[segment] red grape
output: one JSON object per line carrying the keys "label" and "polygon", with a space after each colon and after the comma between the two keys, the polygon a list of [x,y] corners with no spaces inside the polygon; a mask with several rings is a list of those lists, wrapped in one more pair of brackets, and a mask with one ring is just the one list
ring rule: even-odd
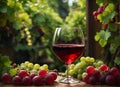
{"label": "red grape", "polygon": [[57,73],[55,72],[50,72],[49,74],[53,76],[54,80],[58,79],[57,78]]}
{"label": "red grape", "polygon": [[98,14],[97,10],[96,12],[95,10],[93,13],[93,16],[97,16]]}
{"label": "red grape", "polygon": [[29,75],[32,80],[36,75],[35,73],[34,73],[32,73]]}
{"label": "red grape", "polygon": [[9,83],[11,81],[11,77],[9,73],[5,73],[1,76],[3,77],[1,78],[4,83]]}
{"label": "red grape", "polygon": [[118,76],[120,74],[118,69],[115,67],[114,67],[110,69],[111,74],[114,76]]}
{"label": "red grape", "polygon": [[13,84],[16,85],[21,85],[22,80],[20,76],[17,75],[13,77],[12,80]]}
{"label": "red grape", "polygon": [[48,85],[52,85],[54,82],[54,78],[52,74],[47,74],[45,77],[45,83]]}
{"label": "red grape", "polygon": [[95,85],[99,82],[98,81],[97,79],[99,79],[94,76],[90,76],[89,79],[89,83],[93,85]]}
{"label": "red grape", "polygon": [[102,64],[104,65],[101,65],[99,69],[101,70],[99,71],[108,71],[108,66],[106,64]]}
{"label": "red grape", "polygon": [[42,78],[39,76],[35,76],[32,80],[33,85],[38,86],[42,85]]}
{"label": "red grape", "polygon": [[101,75],[100,78],[100,84],[105,84],[106,75]]}
{"label": "red grape", "polygon": [[39,76],[44,77],[46,76],[47,72],[46,70],[39,70],[38,72]]}
{"label": "red grape", "polygon": [[104,26],[104,29],[106,29],[108,28],[108,24],[104,24],[103,28]]}
{"label": "red grape", "polygon": [[105,81],[107,85],[115,85],[116,81],[115,82],[115,77],[112,75],[107,75]]}
{"label": "red grape", "polygon": [[99,79],[100,77],[100,71],[96,70],[95,70],[92,75],[93,76]]}
{"label": "red grape", "polygon": [[100,6],[102,7],[99,7],[97,11],[99,15],[100,14],[104,11],[104,6]]}
{"label": "red grape", "polygon": [[95,69],[94,68],[93,66],[88,66],[86,69],[86,71],[89,75],[93,73]]}
{"label": "red grape", "polygon": [[28,74],[26,70],[20,70],[18,74],[21,78],[25,78],[23,77],[28,76]]}
{"label": "red grape", "polygon": [[99,21],[97,17],[98,16],[94,16],[95,21],[99,22]]}
{"label": "red grape", "polygon": [[118,85],[120,85],[120,75],[116,76],[115,77],[117,86]]}
{"label": "red grape", "polygon": [[23,85],[27,86],[31,85],[32,81],[30,77],[31,76],[27,76],[22,79],[22,83]]}
{"label": "red grape", "polygon": [[88,84],[89,84],[89,80],[90,76],[88,73],[83,79],[83,81],[87,83]]}

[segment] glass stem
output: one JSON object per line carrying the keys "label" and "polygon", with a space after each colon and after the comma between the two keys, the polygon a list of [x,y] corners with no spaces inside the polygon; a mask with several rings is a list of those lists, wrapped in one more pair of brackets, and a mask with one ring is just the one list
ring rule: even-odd
{"label": "glass stem", "polygon": [[66,66],[67,71],[66,75],[67,79],[68,84],[69,82],[70,77],[69,74],[69,65]]}

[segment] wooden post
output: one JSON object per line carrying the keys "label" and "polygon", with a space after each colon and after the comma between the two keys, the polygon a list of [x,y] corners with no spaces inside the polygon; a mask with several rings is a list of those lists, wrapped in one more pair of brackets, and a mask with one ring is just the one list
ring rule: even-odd
{"label": "wooden post", "polygon": [[87,5],[86,9],[87,7],[86,14],[86,20],[87,18],[86,23],[87,35],[86,48],[86,52],[87,56],[91,56],[97,58],[101,58],[102,56],[100,52],[101,52],[101,47],[97,44],[99,43],[95,42],[94,37],[97,31],[99,31],[100,27],[101,27],[100,23],[96,22],[94,19],[93,15],[93,11],[97,10],[98,8],[98,6],[96,4],[96,0],[86,0],[86,7]]}

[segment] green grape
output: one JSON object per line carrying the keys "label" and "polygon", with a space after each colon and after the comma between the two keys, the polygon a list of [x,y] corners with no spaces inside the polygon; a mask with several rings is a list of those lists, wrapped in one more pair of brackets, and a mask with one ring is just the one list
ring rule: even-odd
{"label": "green grape", "polygon": [[95,60],[92,56],[90,59],[90,62],[94,63],[95,61]]}
{"label": "green grape", "polygon": [[81,80],[82,79],[82,75],[81,74],[77,74],[77,79]]}
{"label": "green grape", "polygon": [[33,69],[34,66],[33,63],[28,63],[28,68]]}
{"label": "green grape", "polygon": [[91,59],[90,57],[86,57],[86,62],[89,63],[90,63]]}
{"label": "green grape", "polygon": [[79,69],[78,72],[78,74],[82,74],[84,70],[83,69]]}
{"label": "green grape", "polygon": [[26,68],[25,63],[21,63],[20,66],[21,69],[25,69]]}
{"label": "green grape", "polygon": [[75,65],[73,64],[72,63],[69,67],[69,69],[73,69]]}
{"label": "green grape", "polygon": [[85,61],[80,61],[82,62],[79,62],[75,65],[73,69],[74,69],[77,74],[79,70],[84,68],[85,66],[86,68],[86,64],[87,65]]}
{"label": "green grape", "polygon": [[85,61],[81,61],[80,64],[81,62],[81,68],[87,65]]}
{"label": "green grape", "polygon": [[73,76],[75,74],[74,70],[69,70],[68,74],[71,76]]}
{"label": "green grape", "polygon": [[84,78],[87,74],[88,73],[84,72],[82,74],[82,79],[84,79]]}
{"label": "green grape", "polygon": [[86,58],[85,57],[81,57],[80,60],[81,61],[86,61]]}
{"label": "green grape", "polygon": [[77,67],[79,69],[85,66],[87,64],[84,62],[80,62],[76,64],[75,67]]}
{"label": "green grape", "polygon": [[37,70],[41,67],[40,66],[39,64],[34,64],[34,69]]}
{"label": "green grape", "polygon": [[37,70],[36,69],[32,69],[31,71],[30,69],[30,73],[37,73]]}
{"label": "green grape", "polygon": [[28,65],[30,62],[29,61],[25,61],[24,65],[27,67],[28,67]]}
{"label": "green grape", "polygon": [[97,67],[97,63],[95,62],[94,61],[93,66]]}
{"label": "green grape", "polygon": [[46,70],[47,72],[49,69],[42,66],[38,69],[42,70]]}
{"label": "green grape", "polygon": [[42,67],[46,70],[48,70],[48,65],[46,64],[45,63]]}
{"label": "green grape", "polygon": [[77,74],[79,69],[81,69],[77,66],[76,65],[73,69],[76,75],[76,72]]}
{"label": "green grape", "polygon": [[98,61],[97,62],[97,67],[98,67],[104,64],[104,62],[100,60]]}

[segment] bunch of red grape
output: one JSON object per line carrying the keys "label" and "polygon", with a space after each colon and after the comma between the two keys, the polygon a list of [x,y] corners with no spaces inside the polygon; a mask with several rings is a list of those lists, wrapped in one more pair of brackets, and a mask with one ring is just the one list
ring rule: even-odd
{"label": "bunch of red grape", "polygon": [[95,20],[98,21],[99,21],[97,17],[98,15],[103,13],[104,9],[105,9],[104,6],[102,6],[98,8],[97,11],[94,11],[93,14]]}
{"label": "bunch of red grape", "polygon": [[15,75],[12,77],[9,73],[5,73],[1,76],[3,77],[1,78],[3,83],[13,83],[15,85],[22,85],[26,86],[33,85],[37,86],[42,85],[50,85],[54,84],[54,82],[57,78],[57,73],[52,71],[50,72],[45,71],[47,70],[39,70],[38,73],[30,73],[26,71],[28,70],[21,69],[23,70],[19,70],[19,72]]}
{"label": "bunch of red grape", "polygon": [[86,74],[84,75],[84,79],[83,79],[87,84],[98,85],[96,84],[107,85],[120,85],[120,72],[116,67],[112,67],[110,70],[109,67],[105,64],[104,64],[100,66],[99,69],[96,70],[93,66],[88,66],[86,69]]}
{"label": "bunch of red grape", "polygon": [[[105,6],[101,6],[96,10],[98,11],[94,11],[93,14],[95,20],[99,22],[99,19],[96,17],[100,14],[102,14],[105,8]],[[108,24],[104,24],[103,27],[105,29],[109,28],[108,27]]]}

